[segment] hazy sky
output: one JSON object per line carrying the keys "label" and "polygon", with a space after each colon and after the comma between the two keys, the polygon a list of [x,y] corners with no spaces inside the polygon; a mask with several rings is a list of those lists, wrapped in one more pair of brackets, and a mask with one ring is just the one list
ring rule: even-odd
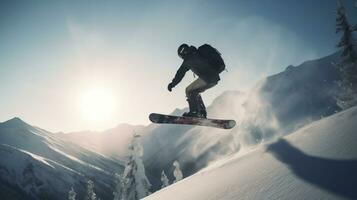
{"label": "hazy sky", "polygon": [[[307,60],[322,57],[336,51],[335,45],[339,37],[335,32],[335,16],[336,0],[244,0],[226,1],[222,0],[174,1],[163,0],[151,1],[64,1],[34,1],[28,0],[12,1],[0,1],[0,122],[17,116],[30,123],[51,131],[101,130],[113,127],[122,122],[134,124],[149,124],[148,113],[153,112],[170,113],[175,107],[186,107],[184,88],[194,79],[192,73],[187,73],[185,79],[170,93],[166,88],[182,61],[176,54],[177,47],[184,42],[197,46],[207,42],[220,50],[226,63],[228,72],[223,72],[218,86],[206,92],[203,96],[208,105],[217,95],[226,90],[247,90],[263,77],[282,71],[289,65],[297,65]],[[83,104],[94,96],[90,94],[96,87],[98,91],[104,91],[111,101],[102,106],[112,110],[106,118],[94,120],[87,116],[101,111],[98,107],[83,112]],[[357,10],[353,8],[353,0],[347,1],[350,20],[354,24]]]}

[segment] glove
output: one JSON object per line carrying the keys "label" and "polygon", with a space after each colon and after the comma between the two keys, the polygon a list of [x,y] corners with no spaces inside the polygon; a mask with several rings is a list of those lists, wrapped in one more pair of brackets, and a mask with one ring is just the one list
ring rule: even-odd
{"label": "glove", "polygon": [[171,92],[173,87],[174,87],[172,83],[170,83],[170,85],[169,83],[167,87],[168,91],[170,91]]}

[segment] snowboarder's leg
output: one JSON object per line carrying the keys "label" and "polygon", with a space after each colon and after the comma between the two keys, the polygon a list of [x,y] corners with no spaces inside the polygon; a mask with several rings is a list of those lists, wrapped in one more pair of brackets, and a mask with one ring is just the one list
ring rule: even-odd
{"label": "snowboarder's leg", "polygon": [[201,93],[210,88],[216,85],[216,83],[207,83],[203,80],[200,78],[198,78],[186,88],[186,96],[189,103],[190,111],[191,112],[185,113],[184,112],[184,116],[198,117],[205,118],[206,118],[207,114],[205,106],[201,97],[200,94]]}
{"label": "snowboarder's leg", "polygon": [[187,96],[187,101],[189,105],[189,112],[183,114],[183,116],[190,117],[198,117],[199,106],[197,101],[195,97],[191,95],[192,96]]}
{"label": "snowboarder's leg", "polygon": [[197,99],[199,111],[202,116],[202,117],[207,118],[207,113],[205,105],[200,94],[198,94],[197,97]]}

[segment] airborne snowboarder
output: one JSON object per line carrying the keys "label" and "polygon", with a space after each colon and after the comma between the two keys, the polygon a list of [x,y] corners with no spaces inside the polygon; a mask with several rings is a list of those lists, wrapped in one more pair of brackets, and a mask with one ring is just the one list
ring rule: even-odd
{"label": "airborne snowboarder", "polygon": [[220,53],[214,48],[211,45],[205,44],[201,46],[197,49],[196,47],[183,44],[178,47],[178,55],[184,60],[171,83],[168,84],[167,88],[170,92],[183,78],[188,70],[190,70],[199,77],[186,88],[186,95],[189,106],[189,112],[185,112],[182,117],[155,113],[151,113],[149,116],[150,120],[155,123],[166,124],[178,124],[193,125],[206,126],[225,129],[230,129],[234,127],[236,123],[234,120],[207,119],[207,112],[204,103],[200,94],[210,88],[216,85],[220,79],[219,73],[225,70],[225,65]]}
{"label": "airborne snowboarder", "polygon": [[182,80],[188,70],[190,70],[199,77],[187,87],[185,91],[187,99],[189,106],[189,111],[183,114],[184,117],[190,117],[207,118],[207,114],[205,105],[200,94],[210,88],[216,85],[220,79],[219,74],[225,69],[225,65],[220,53],[214,48],[211,45],[205,44],[201,46],[197,49],[196,47],[183,44],[179,46],[177,54],[184,60],[171,83],[168,84],[168,90],[171,92],[174,87]]}

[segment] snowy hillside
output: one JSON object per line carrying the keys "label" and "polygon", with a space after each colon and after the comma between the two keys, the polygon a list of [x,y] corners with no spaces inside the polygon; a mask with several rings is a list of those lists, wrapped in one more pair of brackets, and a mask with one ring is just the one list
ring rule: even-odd
{"label": "snowy hillside", "polygon": [[[330,115],[341,110],[337,105],[335,98],[336,86],[336,81],[340,79],[338,68],[332,63],[336,63],[340,53],[334,53],[334,54],[315,60],[305,62],[298,66],[289,66],[282,72],[268,77],[262,81],[251,91],[250,96],[245,104],[246,111],[252,114],[255,118],[251,123],[260,127],[260,133],[256,135],[257,138],[262,137],[263,138],[270,134],[271,131],[275,132],[286,133],[290,132],[306,124],[316,120]],[[264,119],[263,123],[259,122]]]}
{"label": "snowy hillside", "polygon": [[281,138],[269,144],[261,145],[256,148],[246,150],[211,164],[209,167],[181,181],[155,193],[144,200],[190,200],[195,199],[216,200],[261,199],[357,199],[357,127],[357,106],[345,111],[312,123],[291,134]]}
{"label": "snowy hillside", "polygon": [[18,118],[14,118],[10,120],[0,124],[0,196],[4,199],[63,199],[67,194],[72,186],[78,194],[78,197],[83,198],[85,192],[86,182],[91,178],[94,182],[96,191],[98,196],[104,199],[111,199],[114,186],[113,173],[122,173],[123,167],[113,160],[83,148],[75,144],[62,139],[60,134],[55,134],[29,125]]}

